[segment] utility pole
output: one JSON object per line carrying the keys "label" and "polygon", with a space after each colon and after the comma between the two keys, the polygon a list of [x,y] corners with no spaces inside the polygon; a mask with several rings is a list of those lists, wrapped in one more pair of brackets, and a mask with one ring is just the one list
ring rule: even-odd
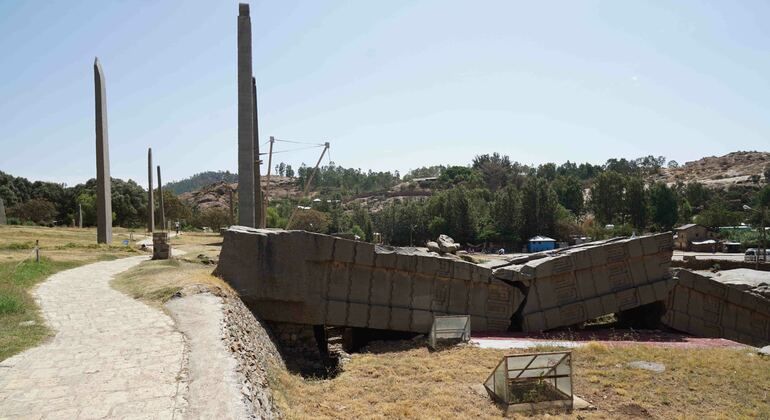
{"label": "utility pole", "polygon": [[[324,148],[310,176],[307,181],[301,199],[307,196],[310,186],[317,172],[324,155],[328,150],[330,146],[330,142],[324,142]],[[296,212],[297,209],[296,206],[293,210],[287,223],[287,229],[290,224]]]}
{"label": "utility pole", "polygon": [[765,237],[765,214],[767,209],[763,208],[755,209],[747,205],[743,205],[743,209],[748,211],[752,211],[759,214],[760,222],[759,228],[760,230],[760,244],[758,244],[755,254],[755,269],[759,270],[760,257],[762,257],[765,263],[767,260],[767,253]]}

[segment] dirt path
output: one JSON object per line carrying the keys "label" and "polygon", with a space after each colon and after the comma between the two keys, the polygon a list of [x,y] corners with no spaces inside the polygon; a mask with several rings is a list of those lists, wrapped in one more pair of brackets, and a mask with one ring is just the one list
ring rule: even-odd
{"label": "dirt path", "polygon": [[[202,304],[200,308],[176,304],[177,314],[182,317],[197,316],[199,328],[195,328],[193,320],[180,321],[181,333],[172,319],[162,311],[135,300],[111,288],[109,282],[117,274],[147,260],[147,255],[93,264],[54,274],[33,291],[46,321],[55,332],[55,336],[42,345],[0,362],[0,418],[177,418],[221,413],[229,418],[245,417],[243,405],[237,407],[240,397],[238,385],[232,378],[234,361],[220,340],[222,335],[220,305],[208,298],[193,298],[189,302]],[[208,407],[206,403],[212,395],[201,392],[201,385],[217,383],[209,390],[222,392],[213,396],[218,403]],[[207,353],[216,367],[207,366],[203,357]],[[194,348],[192,353],[186,343],[185,334]],[[188,356],[195,358],[188,366]],[[223,408],[222,403],[232,406]]]}

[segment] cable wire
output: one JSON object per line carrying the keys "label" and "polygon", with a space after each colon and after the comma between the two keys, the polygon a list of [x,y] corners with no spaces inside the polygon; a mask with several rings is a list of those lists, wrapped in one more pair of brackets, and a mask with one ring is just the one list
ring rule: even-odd
{"label": "cable wire", "polygon": [[324,146],[324,144],[322,143],[307,142],[301,141],[292,140],[280,139],[275,139],[275,141],[280,142],[292,143],[299,144],[315,145],[320,146]]}

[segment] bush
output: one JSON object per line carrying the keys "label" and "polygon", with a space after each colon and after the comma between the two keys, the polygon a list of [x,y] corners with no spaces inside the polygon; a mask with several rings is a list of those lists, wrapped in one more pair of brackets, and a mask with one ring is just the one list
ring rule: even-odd
{"label": "bush", "polygon": [[305,210],[297,210],[286,229],[291,230],[304,230],[310,232],[323,233],[327,233],[330,222],[329,217],[327,214],[311,209]]}

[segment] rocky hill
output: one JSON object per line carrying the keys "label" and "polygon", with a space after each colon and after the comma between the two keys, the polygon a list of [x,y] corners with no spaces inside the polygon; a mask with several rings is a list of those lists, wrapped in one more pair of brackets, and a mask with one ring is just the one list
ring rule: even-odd
{"label": "rocky hill", "polygon": [[[229,211],[229,199],[231,190],[236,195],[238,183],[216,182],[191,192],[186,192],[179,195],[181,200],[201,210],[212,208],[221,208]],[[270,182],[270,198],[296,198],[302,195],[302,191],[296,186],[296,179],[288,177],[272,176]],[[267,185],[266,177],[262,177],[262,188],[265,189]]]}
{"label": "rocky hill", "polygon": [[686,163],[676,168],[663,168],[655,180],[664,181],[671,184],[681,181],[686,183],[699,182],[713,188],[725,188],[732,185],[749,185],[767,182],[764,173],[770,166],[770,153],[766,152],[747,151],[740,151],[717,157],[713,156]]}

